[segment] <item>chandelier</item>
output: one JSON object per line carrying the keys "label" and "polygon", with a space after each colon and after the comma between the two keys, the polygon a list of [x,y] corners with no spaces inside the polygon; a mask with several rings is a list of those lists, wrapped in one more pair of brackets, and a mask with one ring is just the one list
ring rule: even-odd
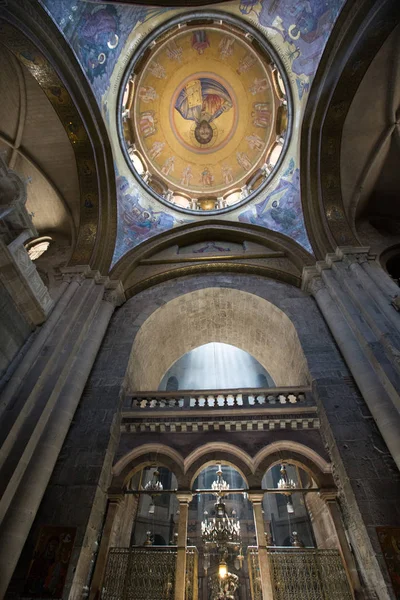
{"label": "chandelier", "polygon": [[152,494],[156,492],[162,492],[163,488],[163,486],[159,478],[160,474],[156,466],[154,473],[153,471],[152,479],[147,482],[144,487],[144,491],[149,493]]}
{"label": "chandelier", "polygon": [[222,499],[229,491],[229,486],[222,476],[222,470],[220,464],[217,470],[217,479],[212,483],[211,488],[218,501],[214,504],[215,516],[210,517],[207,511],[204,512],[204,519],[201,523],[201,533],[202,539],[205,545],[205,570],[209,565],[209,551],[214,549],[219,556],[219,578],[224,579],[229,575],[226,560],[229,553],[240,551],[235,561],[235,567],[241,568],[243,560],[241,546],[240,523],[236,515],[236,511],[232,510],[231,515],[228,514],[225,503]]}
{"label": "chandelier", "polygon": [[212,544],[216,547],[226,546],[229,544],[240,544],[240,523],[234,510],[232,511],[231,516],[227,514],[225,503],[220,499],[215,505],[216,516],[210,518],[207,511],[205,511],[204,516],[205,517],[201,524],[201,533],[204,544]]}
{"label": "chandelier", "polygon": [[155,511],[154,497],[159,493],[163,491],[163,486],[159,478],[160,474],[156,466],[151,479],[148,481],[142,489],[146,492],[151,496],[151,503],[148,510],[149,514],[154,515]]}
{"label": "chandelier", "polygon": [[281,478],[278,482],[277,486],[287,498],[287,512],[293,515],[294,511],[294,506],[293,506],[291,490],[295,489],[297,487],[295,482],[288,476],[285,464],[282,464],[280,470]]}
{"label": "chandelier", "polygon": [[222,469],[220,464],[218,467],[217,473],[217,478],[211,485],[211,489],[215,492],[217,496],[222,497],[226,494],[223,493],[229,490],[229,484],[223,479],[222,474]]}

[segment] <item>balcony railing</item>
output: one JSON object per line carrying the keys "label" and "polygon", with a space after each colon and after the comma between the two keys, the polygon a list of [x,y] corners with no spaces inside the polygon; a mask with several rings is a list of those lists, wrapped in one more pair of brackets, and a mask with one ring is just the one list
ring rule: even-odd
{"label": "balcony railing", "polygon": [[124,405],[124,411],[161,410],[183,411],[189,409],[203,410],[216,409],[231,409],[243,407],[250,409],[258,409],[262,408],[281,409],[285,407],[309,407],[315,404],[312,397],[310,388],[284,387],[280,388],[266,388],[231,390],[211,390],[195,391],[185,390],[173,392],[152,391],[135,393],[126,397]]}

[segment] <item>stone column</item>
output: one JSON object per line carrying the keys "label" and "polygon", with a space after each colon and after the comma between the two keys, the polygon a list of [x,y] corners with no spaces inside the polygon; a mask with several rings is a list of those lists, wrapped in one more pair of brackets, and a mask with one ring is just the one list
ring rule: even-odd
{"label": "stone column", "polygon": [[0,479],[3,483],[4,492],[0,504],[1,511],[0,542],[0,599],[4,595],[33,522],[81,397],[82,393],[116,304],[121,296],[116,293],[117,285],[95,273],[90,273],[76,289],[47,339],[44,352],[32,365],[20,386],[16,386],[10,400],[16,409],[21,407],[14,416],[8,411],[10,419],[5,423],[8,427],[0,453],[3,461],[0,465]]}
{"label": "stone column", "polygon": [[124,498],[123,495],[117,495],[109,498],[106,512],[106,516],[102,534],[95,567],[89,593],[89,600],[93,600],[100,596],[102,586],[105,572],[108,554],[110,547],[111,536],[114,525],[115,519],[121,504]]}
{"label": "stone column", "polygon": [[[305,268],[303,275],[303,287],[312,293],[353,376],[391,454],[400,469],[400,414],[395,405],[393,396],[394,388],[386,371],[382,368],[382,364],[374,360],[375,352],[384,352],[384,348],[371,330],[365,327],[366,319],[362,318],[359,310],[353,305],[348,297],[341,304],[343,283],[333,277],[333,273],[325,273],[329,268],[327,262],[317,263],[317,268]],[[390,357],[385,353],[385,358],[389,364]]]}
{"label": "stone column", "polygon": [[363,597],[362,588],[353,554],[348,543],[340,510],[337,500],[337,495],[335,490],[321,490],[319,493],[320,498],[325,502],[335,527],[336,533],[339,543],[339,548],[349,581],[351,587],[355,595],[355,597],[360,599]]}
{"label": "stone column", "polygon": [[259,565],[263,600],[273,600],[273,589],[270,566],[266,542],[264,516],[263,518],[262,505],[264,494],[248,492],[248,496],[253,506],[256,535],[258,550]]}
{"label": "stone column", "polygon": [[179,502],[178,540],[177,541],[177,555],[175,579],[175,591],[174,600],[185,600],[186,582],[186,555],[187,533],[189,506],[193,496],[191,492],[178,492],[176,496]]}

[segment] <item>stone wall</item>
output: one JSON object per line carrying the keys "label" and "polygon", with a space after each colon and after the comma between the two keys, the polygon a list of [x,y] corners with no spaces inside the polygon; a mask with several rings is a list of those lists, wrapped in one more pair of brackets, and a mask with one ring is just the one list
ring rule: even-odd
{"label": "stone wall", "polygon": [[[386,448],[313,299],[298,289],[285,284],[252,276],[214,274],[192,277],[166,282],[133,297],[115,312],[87,384],[63,449],[61,453],[19,565],[14,582],[15,591],[21,584],[31,556],[39,525],[44,524],[57,524],[77,527],[77,536],[64,597],[80,598],[87,580],[95,541],[101,528],[111,467],[119,438],[119,423],[117,415],[126,384],[125,376],[131,355],[132,345],[141,326],[154,311],[180,295],[200,289],[214,287],[239,289],[264,298],[286,314],[295,326],[314,386],[314,392],[319,402],[323,436],[336,467],[337,482],[341,492],[341,501],[354,549],[359,559],[362,576],[368,587],[378,593],[380,598],[390,598],[377,565],[375,554],[388,578],[375,530],[378,525],[400,525],[400,514],[395,499],[400,497],[400,481]],[[259,443],[270,444],[271,438],[267,432]]]}

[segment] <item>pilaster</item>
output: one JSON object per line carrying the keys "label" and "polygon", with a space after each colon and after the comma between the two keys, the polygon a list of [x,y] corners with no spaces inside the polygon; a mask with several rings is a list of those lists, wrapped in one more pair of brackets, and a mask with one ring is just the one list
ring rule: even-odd
{"label": "pilaster", "polygon": [[400,394],[400,324],[400,316],[390,304],[391,297],[382,293],[375,280],[369,273],[368,265],[374,262],[375,257],[370,255],[368,248],[346,248],[337,248],[336,253],[327,255],[325,261],[318,261],[314,267],[306,267],[303,272],[303,289],[313,295],[338,345],[395,461],[400,469]]}
{"label": "pilaster", "polygon": [[4,391],[3,401],[8,410],[4,413],[0,428],[0,476],[2,496],[0,502],[0,568],[2,575],[0,586],[0,598],[5,592],[32,524],[74,416],[85,385],[116,304],[125,300],[120,282],[113,282],[87,267],[69,269],[64,274],[66,287],[53,312],[36,339],[32,352],[28,352]]}

